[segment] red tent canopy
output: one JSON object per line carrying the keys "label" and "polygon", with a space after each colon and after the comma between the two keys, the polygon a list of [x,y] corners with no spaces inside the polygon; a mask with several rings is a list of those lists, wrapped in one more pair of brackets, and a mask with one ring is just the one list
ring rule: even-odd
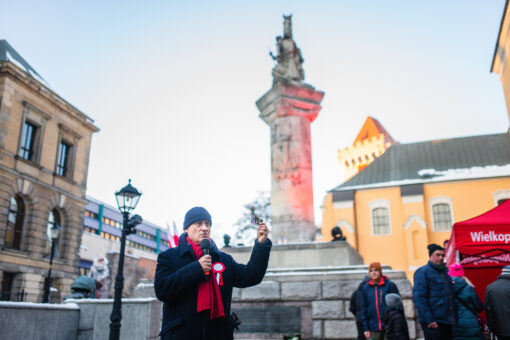
{"label": "red tent canopy", "polygon": [[464,268],[485,267],[499,267],[510,264],[510,199],[502,204],[483,214],[465,221],[455,223],[453,227],[451,237],[446,250],[447,265],[449,266],[456,262],[456,251],[460,252],[460,263]]}
{"label": "red tent canopy", "polygon": [[[510,200],[507,201],[487,212],[476,217],[461,222],[455,223],[452,229],[452,233],[446,249],[447,267],[452,264],[458,262],[462,265],[468,278],[475,284],[475,288],[483,300],[485,288],[490,282],[494,281],[501,272],[501,266],[510,265]],[[457,262],[457,251],[459,260]]]}

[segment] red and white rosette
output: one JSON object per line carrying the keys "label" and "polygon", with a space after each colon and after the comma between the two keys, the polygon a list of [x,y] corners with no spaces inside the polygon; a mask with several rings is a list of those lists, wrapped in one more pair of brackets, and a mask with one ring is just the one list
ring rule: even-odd
{"label": "red and white rosette", "polygon": [[221,262],[217,262],[212,265],[212,272],[216,274],[216,278],[219,285],[222,286],[223,284],[223,278],[222,273],[224,272],[225,268],[224,264],[221,263]]}

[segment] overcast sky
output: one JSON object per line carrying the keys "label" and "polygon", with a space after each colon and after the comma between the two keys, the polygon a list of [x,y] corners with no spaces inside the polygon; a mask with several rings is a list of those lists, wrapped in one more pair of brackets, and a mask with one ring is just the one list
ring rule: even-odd
{"label": "overcast sky", "polygon": [[258,191],[270,190],[270,129],[259,117],[255,101],[271,88],[273,62],[268,53],[275,48],[275,37],[282,34],[282,14],[293,14],[294,38],[304,57],[305,81],[325,93],[321,112],[312,126],[312,147],[315,218],[317,226],[321,224],[321,205],[326,192],[342,182],[342,170],[337,162],[337,149],[351,145],[368,114],[377,118],[395,139],[402,143],[450,137],[505,132],[509,126],[499,75],[489,73],[505,0],[367,1],[81,1],[25,1],[0,0],[0,39],[6,39],[61,96],[93,119],[101,131],[93,136],[87,194],[115,206],[114,193],[125,185],[129,179],[143,194],[136,212],[151,222],[162,225],[174,219],[180,227],[186,211],[192,206],[203,205],[212,213],[214,235],[234,232],[232,225],[242,214],[242,206],[256,197]]}

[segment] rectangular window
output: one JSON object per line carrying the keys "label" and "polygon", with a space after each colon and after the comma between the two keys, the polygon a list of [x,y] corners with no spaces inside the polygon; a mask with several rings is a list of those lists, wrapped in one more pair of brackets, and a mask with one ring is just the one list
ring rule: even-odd
{"label": "rectangular window", "polygon": [[382,208],[376,208],[372,210],[373,232],[374,235],[383,235],[388,234],[390,233],[389,218],[388,209],[386,208],[380,207]]}
{"label": "rectangular window", "polygon": [[450,231],[452,226],[452,222],[450,205],[445,203],[440,203],[438,204],[434,204],[432,208],[433,212],[434,226],[434,231]]}
{"label": "rectangular window", "polygon": [[19,156],[25,160],[34,161],[35,136],[36,136],[37,127],[33,124],[29,122],[25,121],[22,132],[21,144],[20,145]]}
{"label": "rectangular window", "polygon": [[11,301],[13,296],[12,295],[12,289],[14,278],[15,273],[3,272],[1,291],[0,296],[0,300],[3,301]]}
{"label": "rectangular window", "polygon": [[69,172],[68,170],[69,168],[69,158],[71,147],[67,142],[61,141],[59,147],[58,157],[56,171],[57,175],[62,176],[67,176]]}

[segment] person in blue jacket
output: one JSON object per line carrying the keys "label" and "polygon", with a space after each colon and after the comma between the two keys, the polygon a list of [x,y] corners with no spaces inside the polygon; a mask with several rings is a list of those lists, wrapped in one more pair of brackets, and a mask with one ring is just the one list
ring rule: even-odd
{"label": "person in blue jacket", "polygon": [[384,340],[384,323],[383,318],[386,308],[386,303],[385,298],[386,294],[392,293],[399,294],[398,289],[395,284],[386,277],[382,275],[382,265],[378,262],[373,262],[368,266],[370,279],[363,287],[361,296],[362,306],[362,318],[364,334],[365,338],[373,340]]}
{"label": "person in blue jacket", "polygon": [[154,285],[156,295],[159,300],[163,301],[163,315],[160,335],[161,339],[218,340],[228,340],[233,339],[233,330],[236,325],[230,314],[232,291],[234,287],[242,288],[252,286],[261,282],[266,272],[272,243],[268,238],[268,228],[264,222],[258,224],[257,235],[251,256],[247,265],[236,263],[229,254],[219,251],[213,242],[208,256],[200,247],[202,241],[210,238],[210,230],[212,223],[211,216],[207,210],[202,207],[194,207],[186,213],[183,226],[185,232],[180,236],[178,247],[169,249],[158,256]]}
{"label": "person in blue jacket", "polygon": [[457,323],[453,329],[453,338],[456,340],[483,340],[484,336],[480,327],[478,320],[479,315],[483,310],[484,307],[474,288],[469,280],[465,277],[462,265],[456,263],[449,266],[449,275],[453,278],[454,282],[456,309]]}
{"label": "person in blue jacket", "polygon": [[429,258],[428,263],[417,270],[414,275],[413,300],[418,311],[418,320],[422,327],[424,334],[426,340],[435,340],[452,339],[452,327],[454,327],[456,321],[454,284],[451,278],[447,273],[447,269],[443,262],[444,258],[444,248],[436,244],[428,244]]}

